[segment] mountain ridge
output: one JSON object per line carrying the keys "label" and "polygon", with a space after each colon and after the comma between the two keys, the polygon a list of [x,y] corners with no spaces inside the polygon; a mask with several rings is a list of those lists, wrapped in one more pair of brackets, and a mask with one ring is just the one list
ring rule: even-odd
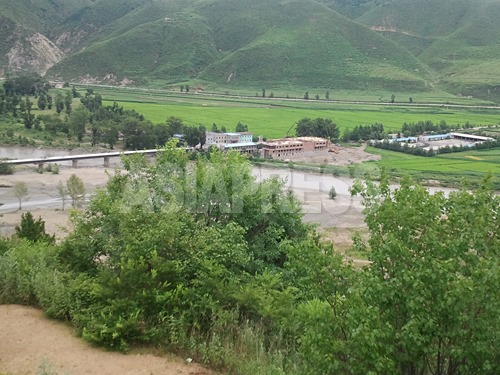
{"label": "mountain ridge", "polygon": [[[237,88],[282,87],[370,90],[389,90],[407,92],[432,90],[436,85],[453,93],[481,95],[488,90],[500,96],[500,85],[493,72],[500,66],[500,28],[494,21],[500,14],[500,0],[424,0],[418,3],[407,0],[256,0],[250,2],[243,0],[86,0],[82,1],[42,0],[35,6],[28,0],[19,0],[14,3],[0,0],[0,37],[0,64],[4,73],[32,70],[51,78],[79,82],[133,83],[139,85],[168,85],[185,82]],[[34,48],[14,60],[12,51],[32,39],[36,37],[55,47],[48,55],[57,57],[50,61]]]}

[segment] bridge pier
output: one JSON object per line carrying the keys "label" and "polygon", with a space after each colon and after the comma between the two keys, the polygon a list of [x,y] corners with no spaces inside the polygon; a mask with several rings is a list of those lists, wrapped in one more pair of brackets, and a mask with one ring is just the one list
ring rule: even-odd
{"label": "bridge pier", "polygon": [[108,168],[109,166],[110,161],[110,157],[104,157],[104,167]]}
{"label": "bridge pier", "polygon": [[77,168],[78,160],[74,159],[72,161],[72,168]]}

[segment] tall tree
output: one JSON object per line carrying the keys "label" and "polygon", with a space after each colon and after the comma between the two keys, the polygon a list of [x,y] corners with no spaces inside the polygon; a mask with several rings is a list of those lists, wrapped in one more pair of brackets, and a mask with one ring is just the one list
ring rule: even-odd
{"label": "tall tree", "polygon": [[69,117],[69,128],[72,134],[78,138],[76,139],[80,142],[82,141],[85,134],[86,128],[89,123],[89,113],[85,107],[80,107],[73,111]]}
{"label": "tall tree", "polygon": [[27,184],[23,181],[17,181],[13,186],[14,196],[18,199],[19,205],[19,210],[23,209],[22,208],[22,201],[26,199],[28,197],[29,191]]}
{"label": "tall tree", "polygon": [[72,206],[75,208],[81,207],[82,203],[85,198],[85,189],[83,181],[76,175],[72,174],[68,180],[66,184],[67,190],[67,194],[71,197],[72,201]]}

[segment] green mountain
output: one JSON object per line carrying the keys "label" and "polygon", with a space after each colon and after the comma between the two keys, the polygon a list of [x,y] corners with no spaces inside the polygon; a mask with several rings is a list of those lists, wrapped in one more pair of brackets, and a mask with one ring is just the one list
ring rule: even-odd
{"label": "green mountain", "polygon": [[102,82],[120,84],[165,85],[189,81],[227,87],[248,88],[305,88],[374,90],[411,92],[431,90],[437,87],[458,94],[492,97],[500,96],[500,79],[495,76],[500,67],[500,23],[500,0],[181,0],[18,0],[14,2],[0,0],[0,72],[32,70],[47,74],[49,78],[86,82]]}

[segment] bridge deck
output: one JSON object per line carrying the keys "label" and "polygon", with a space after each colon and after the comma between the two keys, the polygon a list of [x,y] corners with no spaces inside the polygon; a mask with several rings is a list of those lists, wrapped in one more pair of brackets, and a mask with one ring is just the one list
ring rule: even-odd
{"label": "bridge deck", "polygon": [[162,150],[154,149],[147,150],[128,151],[116,152],[103,153],[91,154],[70,155],[64,156],[58,156],[43,158],[22,159],[4,160],[0,160],[0,163],[10,164],[14,165],[27,164],[35,164],[57,162],[92,159],[101,158],[119,157],[123,155],[141,154],[152,155],[158,154],[157,153]]}

